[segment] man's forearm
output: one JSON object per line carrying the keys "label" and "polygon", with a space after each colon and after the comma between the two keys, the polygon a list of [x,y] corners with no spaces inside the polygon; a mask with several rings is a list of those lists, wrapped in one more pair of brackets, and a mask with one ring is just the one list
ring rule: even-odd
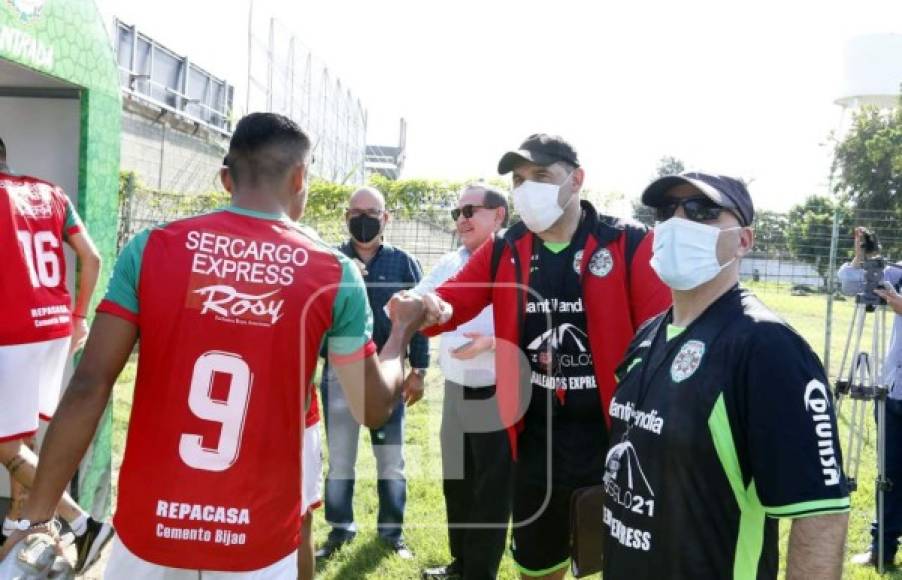
{"label": "man's forearm", "polygon": [[787,560],[787,580],[808,580],[814,578],[825,580],[841,580],[848,522],[848,513],[842,513],[795,519],[792,521]]}
{"label": "man's forearm", "polygon": [[101,261],[97,258],[92,257],[81,261],[80,266],[78,290],[73,311],[73,313],[83,317],[86,316],[90,303],[91,298],[96,288],[101,270]]}
{"label": "man's forearm", "polygon": [[52,517],[66,486],[71,479],[93,438],[95,431],[109,399],[112,385],[104,385],[76,375],[72,380],[49,427],[41,451],[38,470],[23,517],[35,521],[45,520]]}
{"label": "man's forearm", "polygon": [[385,394],[388,395],[389,404],[392,404],[400,393],[404,377],[403,359],[413,331],[393,330],[379,354],[380,368],[387,389]]}

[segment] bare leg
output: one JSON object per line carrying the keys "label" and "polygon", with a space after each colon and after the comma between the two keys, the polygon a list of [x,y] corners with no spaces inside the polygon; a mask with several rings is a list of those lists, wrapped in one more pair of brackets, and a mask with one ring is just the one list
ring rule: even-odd
{"label": "bare leg", "polygon": [[308,510],[302,519],[301,526],[301,538],[298,553],[298,580],[313,580],[315,572],[315,566],[314,545],[312,535],[312,523],[313,517],[312,512]]}
{"label": "bare leg", "polygon": [[[17,520],[21,518],[23,509],[28,497],[28,489],[20,483],[10,474],[11,504],[7,517],[12,520]],[[34,436],[27,438],[21,442],[32,452],[36,452],[36,440]]]}
{"label": "bare leg", "polygon": [[[12,479],[24,487],[26,491],[30,489],[33,483],[37,466],[37,457],[34,452],[25,445],[22,440],[0,443],[0,460],[8,471]],[[58,513],[68,522],[73,522],[85,513],[71,498],[68,493],[64,493],[57,507]]]}

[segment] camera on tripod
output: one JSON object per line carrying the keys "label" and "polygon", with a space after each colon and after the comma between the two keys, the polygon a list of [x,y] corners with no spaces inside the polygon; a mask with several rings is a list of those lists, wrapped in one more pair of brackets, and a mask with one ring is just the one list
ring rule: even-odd
{"label": "camera on tripod", "polygon": [[877,552],[878,572],[883,573],[885,548],[884,543],[884,509],[885,493],[892,489],[893,483],[886,473],[886,432],[885,428],[886,406],[889,388],[881,376],[886,358],[887,301],[874,293],[878,289],[886,289],[885,274],[886,267],[892,267],[881,254],[880,244],[874,232],[861,228],[859,243],[863,255],[859,265],[863,275],[863,282],[856,295],[854,311],[845,344],[835,387],[837,416],[843,415],[848,420],[847,443],[843,448],[844,467],[850,491],[856,490],[869,412],[872,404],[876,418],[876,431],[877,477],[874,484],[877,495]]}
{"label": "camera on tripod", "polygon": [[881,246],[875,232],[862,228],[862,249],[865,255],[862,265],[865,287],[858,296],[863,303],[873,306],[881,303],[882,299],[874,293],[875,289],[882,288],[885,279],[884,272],[887,266],[885,258],[880,255]]}

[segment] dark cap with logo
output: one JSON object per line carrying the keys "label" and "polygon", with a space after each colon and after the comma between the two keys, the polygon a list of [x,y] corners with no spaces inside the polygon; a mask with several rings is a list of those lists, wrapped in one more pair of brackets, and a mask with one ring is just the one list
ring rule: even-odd
{"label": "dark cap with logo", "polygon": [[498,166],[498,172],[502,175],[511,171],[517,166],[524,162],[528,162],[547,167],[554,163],[563,161],[575,167],[580,167],[577,154],[573,147],[560,136],[539,133],[529,136],[516,150],[505,153],[500,160]]}
{"label": "dark cap with logo", "polygon": [[649,185],[642,194],[642,203],[650,207],[659,207],[665,204],[669,198],[668,194],[674,187],[685,184],[689,184],[695,187],[715,203],[720,206],[734,211],[743,226],[750,226],[754,220],[755,212],[753,202],[745,184],[740,180],[726,176],[695,172],[687,172],[682,174],[666,176],[658,179]]}

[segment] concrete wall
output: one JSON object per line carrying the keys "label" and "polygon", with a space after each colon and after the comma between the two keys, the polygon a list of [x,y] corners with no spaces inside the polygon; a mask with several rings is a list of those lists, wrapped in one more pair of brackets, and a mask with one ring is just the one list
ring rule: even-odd
{"label": "concrete wall", "polygon": [[159,112],[144,109],[141,105],[125,100],[122,115],[121,167],[123,171],[134,171],[143,185],[158,190],[185,193],[200,193],[220,189],[218,172],[229,141],[222,137],[191,126],[171,121],[169,116],[159,117]]}

